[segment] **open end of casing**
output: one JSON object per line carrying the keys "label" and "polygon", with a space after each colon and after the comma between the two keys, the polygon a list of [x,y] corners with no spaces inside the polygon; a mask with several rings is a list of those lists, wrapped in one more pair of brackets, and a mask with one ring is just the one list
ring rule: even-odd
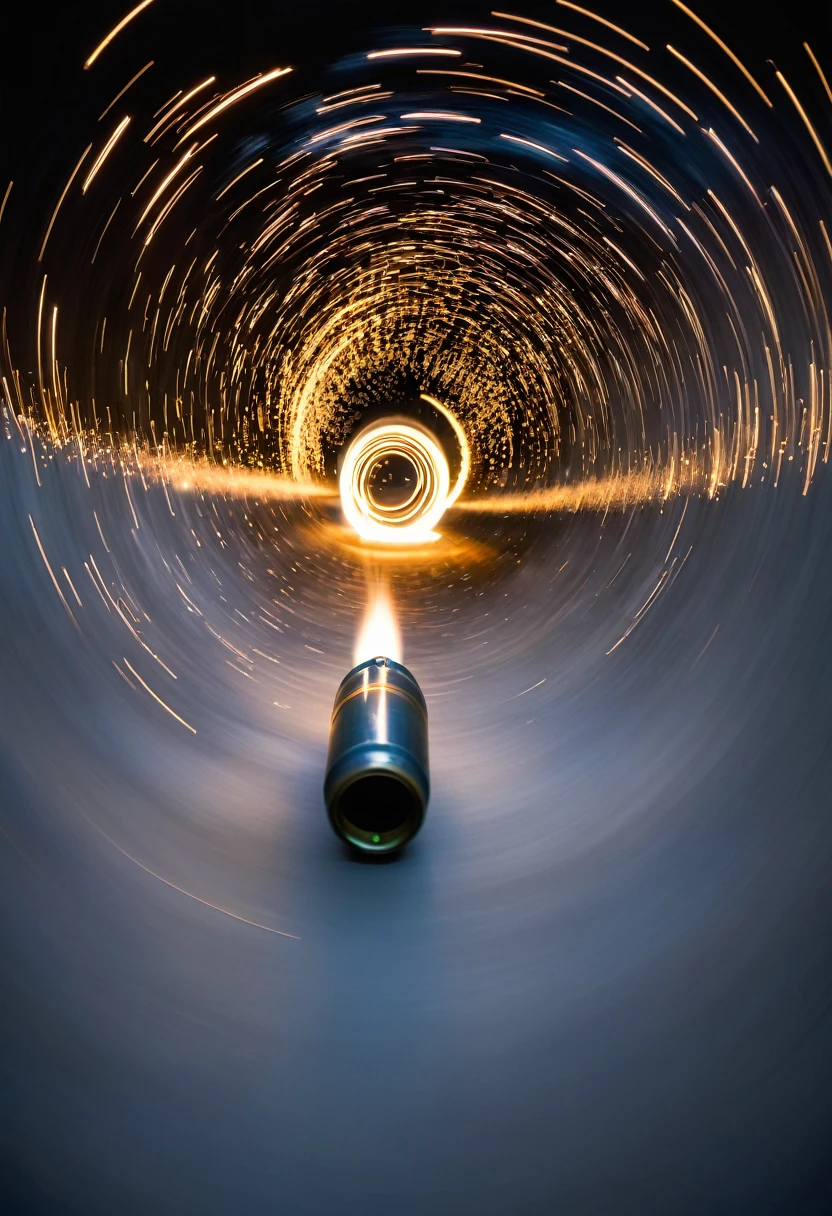
{"label": "open end of casing", "polygon": [[419,829],[423,816],[423,807],[420,799],[407,782],[386,772],[370,772],[357,778],[340,791],[331,809],[334,826],[349,843],[360,849],[373,852],[390,852],[405,845]]}

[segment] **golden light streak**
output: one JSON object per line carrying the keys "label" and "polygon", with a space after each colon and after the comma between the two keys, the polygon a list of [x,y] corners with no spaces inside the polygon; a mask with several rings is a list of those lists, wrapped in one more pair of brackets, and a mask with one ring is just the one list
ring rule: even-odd
{"label": "golden light streak", "polygon": [[618,641],[606,652],[607,656],[613,653],[631,634],[652,606],[658,599],[661,593],[672,585],[693,549],[692,545],[677,568],[677,558],[673,558],[670,567],[663,571],[655,587],[635,615],[629,627]]}
{"label": "golden light streak", "polygon": [[[519,41],[522,49],[533,50],[537,47],[547,48],[552,51],[567,53],[569,48],[565,45],[552,43],[548,40],[510,31],[477,27],[434,27],[430,32],[437,34],[446,34],[463,35],[478,38],[483,38],[506,45],[513,46]],[[528,24],[535,24],[529,21]]]}
{"label": "golden light streak", "polygon": [[37,322],[37,350],[38,376],[41,400],[44,410],[47,410],[46,402],[44,381],[43,377],[42,338],[43,313],[45,297],[45,292],[47,280],[47,274],[43,278],[39,298]]}
{"label": "golden light streak", "polygon": [[730,58],[769,107],[773,107],[773,104],[755,79],[739,59],[708,25],[680,0],[672,0],[673,3],[707,33],[726,55]]}
{"label": "golden light streak", "polygon": [[[496,28],[437,27],[432,33],[482,39],[473,49],[410,46],[370,52],[366,59],[411,61],[420,94],[367,83],[323,98],[302,98],[310,129],[253,178],[270,154],[250,151],[241,169],[203,156],[189,135],[289,68],[217,90],[214,76],[147,108],[153,128],[144,139],[180,150],[149,165],[151,149],[130,168],[123,199],[147,188],[122,293],[89,335],[96,359],[112,355],[116,399],[81,403],[56,355],[56,305],[42,287],[37,319],[38,380],[25,405],[17,371],[8,377],[23,414],[41,415],[35,437],[50,440],[32,456],[36,473],[63,446],[84,474],[123,475],[131,513],[146,482],[183,518],[175,492],[280,501],[334,498],[332,452],[347,445],[362,407],[400,400],[400,383],[428,388],[454,407],[422,394],[443,416],[442,441],[460,443],[461,463],[453,488],[449,471],[443,509],[544,510],[577,494],[581,511],[660,503],[675,492],[718,494],[732,479],[746,487],[776,478],[794,459],[805,487],[832,447],[831,331],[826,316],[826,236],[798,209],[791,215],[763,172],[766,149],[732,101],[684,54],[655,37],[662,65],[710,107],[719,102],[760,147],[735,157],[714,133],[673,119],[675,106],[697,118],[679,96],[608,48],[536,20],[493,11]],[[463,84],[523,114],[491,129],[484,157],[459,129],[446,147],[430,145],[431,121],[486,126],[475,100],[459,101]],[[501,64],[506,46],[555,61],[564,78],[540,88],[487,74],[491,63],[467,63],[486,54]],[[110,251],[135,220],[117,201],[104,226],[82,206],[90,249]],[[559,110],[580,129],[557,153],[564,119],[553,133],[526,140],[538,113],[535,101]],[[123,131],[116,129],[99,152],[76,169],[81,194],[92,189]],[[730,180],[734,171],[772,220],[776,239],[764,247],[752,207]],[[571,12],[648,51],[647,44],[577,2],[559,0]],[[383,555],[392,564],[448,559],[455,541],[442,545]],[[586,120],[600,124],[628,159],[626,164],[584,142]],[[737,221],[706,191],[708,181],[728,180]],[[646,156],[618,139],[620,121],[652,141]],[[146,479],[126,436],[152,435]],[[821,134],[778,72],[829,171]],[[370,478],[382,515],[393,491],[385,471]],[[337,527],[331,537],[360,560],[369,550]],[[459,70],[417,68],[420,54],[445,63],[466,56]],[[558,469],[567,485],[529,496],[514,489],[547,484]],[[165,222],[164,249],[142,260],[141,251]],[[301,510],[320,529],[330,526],[331,512]],[[210,468],[181,472],[202,452],[211,454]],[[531,79],[548,73],[538,59],[521,65]],[[506,141],[537,154],[534,164],[508,150]],[[550,99],[569,90],[574,116]],[[783,325],[786,291],[792,292],[793,324]],[[236,188],[241,206],[213,209]],[[203,147],[238,119],[219,120]],[[396,468],[399,502],[412,488]],[[574,165],[560,176],[542,157]],[[575,62],[583,47],[600,72]],[[684,149],[661,128],[664,122],[687,141]],[[327,112],[355,104],[353,120]],[[805,43],[828,98],[830,85]],[[773,193],[758,196],[750,182],[759,179]],[[482,508],[463,500],[472,483]],[[661,94],[673,102],[669,113],[651,99]],[[50,295],[58,299],[58,279],[50,267]]]}
{"label": "golden light streak", "polygon": [[67,182],[54,210],[38,255],[38,262],[42,261],[46,246],[57,216],[60,208],[82,164],[92,147],[90,143],[81,156]]}
{"label": "golden light streak", "polygon": [[113,99],[99,117],[98,121],[100,122],[128,90],[148,69],[154,65],[154,61],[151,60],[141,69],[134,76],[120,91]]}
{"label": "golden light streak", "polygon": [[385,50],[368,53],[366,57],[370,60],[387,59],[402,56],[427,55],[438,56],[461,57],[462,52],[448,48],[425,47],[421,48],[400,48],[393,50]]}
{"label": "golden light streak", "polygon": [[832,102],[832,88],[817,59],[808,43],[804,42],[803,45],[821,81],[830,102]]}
{"label": "golden light streak", "polygon": [[[602,85],[603,87],[611,89],[617,92],[623,97],[629,100],[631,94],[620,85],[611,79],[593,71],[578,63],[558,56],[551,56],[551,57],[572,70],[589,77]],[[550,83],[557,83],[554,80]]]}
{"label": "golden light streak", "polygon": [[24,412],[21,416],[21,420],[26,429],[28,440],[27,446],[31,456],[34,474],[36,482],[39,488],[43,485],[40,478],[35,450],[33,434],[33,429],[29,419]]}
{"label": "golden light streak", "polygon": [[151,4],[154,0],[141,0],[143,1],[127,14],[111,31],[96,48],[89,57],[84,64],[84,69],[87,70],[113,40],[137,15]]}
{"label": "golden light streak", "polygon": [[193,88],[178,101],[169,108],[165,107],[166,113],[144,138],[144,142],[149,143],[155,133],[169,121],[173,114],[182,108],[189,101],[201,91],[216,81],[216,77],[212,75]]}
{"label": "golden light streak", "polygon": [[211,121],[226,109],[254,91],[277,79],[289,74],[293,70],[290,66],[285,68],[276,69],[234,90],[214,106],[202,117],[190,126],[183,136],[179,143],[190,137],[193,133]]}
{"label": "golden light streak", "polygon": [[156,232],[168,214],[184,193],[202,172],[202,166],[198,166],[194,171],[182,184],[164,206],[149,229],[148,234],[144,242],[145,247],[150,244]]}
{"label": "golden light streak", "polygon": [[574,147],[573,151],[591,164],[601,173],[616,184],[646,212],[657,225],[670,239],[674,240],[673,235],[645,200],[617,174],[599,162]]}
{"label": "golden light streak", "polygon": [[599,100],[569,84],[560,80],[556,83],[561,87],[580,96],[603,109],[641,134],[643,133],[642,129],[615,110]]}
{"label": "golden light streak", "polygon": [[154,700],[159,704],[175,719],[194,735],[198,732],[181,717],[156,694],[135,670],[125,656],[122,661],[135,678]]}
{"label": "golden light streak", "polygon": [[676,58],[686,66],[714,93],[758,144],[759,140],[751,128],[736,109],[710,79],[691,62],[667,43],[667,50]]}
{"label": "golden light streak", "polygon": [[215,201],[218,201],[240,181],[245,175],[264,162],[262,157],[253,162],[245,168],[225,187],[215,197]]}
{"label": "golden light streak", "polygon": [[[295,940],[300,940],[296,935],[285,932],[241,916],[227,909],[201,898],[169,881],[139,861],[132,855],[122,848],[96,824],[86,816],[83,816],[108,842],[118,852],[137,867],[169,888],[198,903],[242,923],[276,935]],[[121,675],[120,669],[114,664]]]}
{"label": "golden light streak", "polygon": [[57,405],[61,405],[58,381],[58,368],[56,350],[57,322],[58,318],[58,305],[53,306],[51,333],[51,366],[53,393]]}
{"label": "golden light streak", "polygon": [[222,466],[206,459],[194,460],[172,456],[151,456],[145,453],[144,470],[154,479],[164,480],[174,491],[181,492],[217,494],[263,501],[289,501],[313,498],[335,498],[335,492],[328,486],[318,483],[297,481],[291,478],[261,470],[253,470],[238,466]]}
{"label": "golden light streak", "polygon": [[603,236],[604,243],[610,247],[618,257],[622,259],[638,277],[638,278],[645,282],[645,277],[638,268],[610,238]]}
{"label": "golden light streak", "polygon": [[116,203],[102,231],[91,259],[91,264],[94,264],[103,239],[123,199],[119,198]]}
{"label": "golden light streak", "polygon": [[335,136],[354,129],[371,125],[385,120],[385,115],[372,115],[359,118],[354,118],[345,122],[318,132],[309,139],[311,145],[322,142]]}
{"label": "golden light streak", "polygon": [[562,161],[565,163],[569,163],[567,158],[540,144],[530,140],[509,134],[501,133],[498,137],[527,147],[533,150],[541,152],[549,156]]}
{"label": "golden light streak", "polygon": [[632,149],[621,140],[615,138],[622,152],[641,166],[677,201],[687,210],[691,210],[689,206],[681,197],[669,182],[646,159]]}
{"label": "golden light streak", "polygon": [[[567,0],[556,0],[557,4],[568,8],[602,24],[640,47],[648,53],[650,49],[650,47],[620,27],[600,16]],[[506,15],[495,11],[492,15],[501,17]]]}
{"label": "golden light streak", "polygon": [[677,123],[655,102],[635,86],[629,81],[619,75],[616,78],[621,84],[658,113],[663,119],[683,136],[685,135],[684,129]]}
{"label": "golden light streak", "polygon": [[781,72],[777,70],[775,74],[787,93],[811,137],[829,175],[832,177],[832,164],[824,146],[813,126],[801,103]]}
{"label": "golden light streak", "polygon": [[79,607],[83,607],[83,604],[65,566],[62,566],[61,569],[74,596]]}
{"label": "golden light streak", "polygon": [[[604,47],[560,28],[551,26],[531,19],[505,13],[495,15],[561,35],[587,47],[623,65],[629,70],[650,83],[671,100],[694,120],[698,121],[697,115],[673,93],[658,81],[629,61]],[[441,28],[433,28],[432,33],[467,33],[473,36],[483,36],[495,41],[501,41],[490,33],[481,34],[474,30]],[[539,52],[575,70],[592,73],[575,62],[550,53]],[[535,50],[527,43],[507,43],[521,49]],[[618,87],[601,77],[596,77],[611,87]],[[515,35],[519,38],[524,36]]]}
{"label": "golden light streak", "polygon": [[470,445],[465,431],[453,412],[432,396],[422,393],[419,397],[428,403],[442,415],[448,422],[453,430],[460,449],[460,466],[456,481],[449,493],[445,503],[449,508],[459,497],[466,484],[470,474],[471,460]]}
{"label": "golden light streak", "polygon": [[0,205],[0,222],[2,222],[4,211],[14,183],[10,180]]}
{"label": "golden light streak", "polygon": [[39,552],[56,591],[62,603],[74,625],[79,628],[78,623],[66,599],[63,594],[49,562],[39,536],[31,515],[30,513],[29,519]]}
{"label": "golden light streak", "polygon": [[519,514],[592,512],[619,511],[636,506],[659,502],[667,498],[670,492],[701,488],[700,481],[690,472],[677,476],[669,490],[668,474],[660,469],[648,469],[642,472],[616,474],[605,478],[585,479],[572,484],[562,484],[539,490],[516,494],[503,494],[497,493],[458,500],[456,508],[466,513],[485,514],[515,513]]}
{"label": "golden light streak", "polygon": [[749,179],[734,156],[730,152],[711,127],[705,133],[712,139],[732,165],[753,196],[758,205],[763,206]]}
{"label": "golden light streak", "polygon": [[341,101],[316,107],[316,113],[321,114],[328,113],[338,109],[352,105],[363,104],[374,102],[380,99],[385,99],[395,96],[392,90],[382,92],[376,92],[361,96],[357,96],[349,97]]}
{"label": "golden light streak", "polygon": [[363,85],[341,91],[337,93],[328,95],[322,99],[324,103],[323,107],[316,107],[316,112],[321,113],[323,109],[331,108],[335,104],[341,104],[342,99],[363,100],[362,95],[375,92],[381,89],[379,82],[374,84]]}
{"label": "golden light streak", "polygon": [[543,91],[535,89],[525,85],[502,78],[497,78],[479,73],[445,69],[416,69],[416,75],[437,75],[468,78],[490,83],[500,84],[517,91],[541,98],[545,95]]}
{"label": "golden light streak", "polygon": [[134,235],[147,217],[155,204],[164,192],[166,188],[192,157],[196,151],[196,144],[184,154],[174,167],[166,176],[151,198],[141,215],[133,231]]}
{"label": "golden light streak", "polygon": [[114,130],[98,157],[93,164],[82,186],[82,193],[85,194],[117,142],[131,121],[131,117],[125,116]]}
{"label": "golden light streak", "polygon": [[442,120],[476,124],[481,124],[480,118],[447,111],[419,111],[400,115],[401,120]]}

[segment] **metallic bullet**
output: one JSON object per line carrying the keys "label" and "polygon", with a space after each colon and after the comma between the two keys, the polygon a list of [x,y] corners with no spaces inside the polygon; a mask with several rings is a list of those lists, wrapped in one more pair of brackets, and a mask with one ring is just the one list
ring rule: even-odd
{"label": "metallic bullet", "polygon": [[347,674],[337,692],[332,717],[324,794],[330,821],[336,833],[355,849],[370,853],[390,853],[400,848],[413,838],[423,821],[429,797],[427,711],[423,695],[412,673],[399,662],[380,656],[361,663]]}

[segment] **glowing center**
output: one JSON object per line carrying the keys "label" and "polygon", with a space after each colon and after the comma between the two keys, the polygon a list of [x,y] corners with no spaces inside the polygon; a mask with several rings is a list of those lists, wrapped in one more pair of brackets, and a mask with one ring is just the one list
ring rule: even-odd
{"label": "glowing center", "polygon": [[354,662],[356,666],[368,659],[378,656],[383,656],[401,662],[403,658],[400,630],[391,594],[388,586],[380,581],[369,589],[364,617],[358,633],[354,650]]}
{"label": "glowing center", "polygon": [[368,428],[357,435],[347,450],[340,474],[339,485],[342,507],[347,521],[362,538],[375,542],[399,544],[419,543],[439,539],[434,529],[450,503],[450,474],[447,459],[437,442],[426,432],[405,422],[394,421]]}

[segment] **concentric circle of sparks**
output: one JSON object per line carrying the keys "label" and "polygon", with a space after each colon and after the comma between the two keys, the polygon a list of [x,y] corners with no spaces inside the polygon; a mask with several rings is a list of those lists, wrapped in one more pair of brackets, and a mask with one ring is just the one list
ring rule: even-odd
{"label": "concentric circle of sparks", "polygon": [[[342,508],[346,519],[363,539],[384,543],[412,544],[439,539],[434,529],[447,509],[450,492],[450,474],[447,460],[439,444],[426,432],[402,422],[391,422],[367,429],[356,436],[347,449],[339,479]],[[404,501],[393,504],[383,503],[374,492],[373,472],[386,461],[399,457],[412,469],[412,485]]]}

